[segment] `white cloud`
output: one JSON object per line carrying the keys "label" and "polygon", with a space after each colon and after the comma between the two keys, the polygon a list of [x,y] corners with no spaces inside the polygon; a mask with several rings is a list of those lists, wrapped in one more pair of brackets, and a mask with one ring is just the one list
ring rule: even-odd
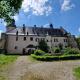
{"label": "white cloud", "polygon": [[80,33],[80,26],[78,30]]}
{"label": "white cloud", "polygon": [[16,15],[12,17],[16,20],[14,21],[17,21],[19,20],[19,17],[20,16]]}
{"label": "white cloud", "polygon": [[24,0],[22,4],[22,10],[23,8],[24,12],[28,13],[26,12],[33,12],[31,13],[38,16],[39,15],[45,15],[45,13],[47,17],[51,12],[52,10],[52,8],[49,3],[47,6],[46,3],[48,3],[48,0]]}
{"label": "white cloud", "polygon": [[7,26],[7,23],[5,22],[2,24],[5,26]]}
{"label": "white cloud", "polygon": [[61,10],[63,11],[67,11],[70,10],[76,6],[72,3],[71,4],[71,0],[64,0],[61,6]]}
{"label": "white cloud", "polygon": [[44,27],[49,27],[50,24],[48,23],[49,24],[45,24]]}

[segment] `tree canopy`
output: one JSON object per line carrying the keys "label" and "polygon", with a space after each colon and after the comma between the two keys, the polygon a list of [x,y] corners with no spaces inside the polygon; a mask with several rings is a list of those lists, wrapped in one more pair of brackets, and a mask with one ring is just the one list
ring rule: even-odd
{"label": "tree canopy", "polygon": [[79,50],[80,48],[80,37],[78,37],[79,38],[76,38],[77,43],[78,45]]}
{"label": "tree canopy", "polygon": [[21,9],[21,5],[23,0],[0,0],[0,18],[4,19],[8,24],[11,20],[12,22],[11,16],[14,16],[17,12],[18,14],[20,7]]}
{"label": "tree canopy", "polygon": [[48,52],[49,48],[49,47],[45,41],[46,40],[42,40],[38,42],[38,48],[46,52]]}

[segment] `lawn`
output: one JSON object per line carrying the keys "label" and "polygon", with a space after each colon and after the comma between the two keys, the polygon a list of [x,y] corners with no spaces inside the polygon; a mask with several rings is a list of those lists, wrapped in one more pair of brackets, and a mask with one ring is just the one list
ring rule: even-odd
{"label": "lawn", "polygon": [[14,55],[10,56],[12,55],[6,55],[0,54],[0,67],[3,67],[7,65],[17,59],[18,56],[12,56]]}
{"label": "lawn", "polygon": [[74,70],[74,76],[75,76],[77,80],[80,80],[80,67],[76,68]]}
{"label": "lawn", "polygon": [[[14,55],[10,56],[12,55],[6,55],[0,54],[0,80],[7,80],[6,77],[6,73],[5,75],[6,71],[6,70],[9,64],[16,60],[18,56],[12,56]],[[3,74],[4,72],[4,76]]]}

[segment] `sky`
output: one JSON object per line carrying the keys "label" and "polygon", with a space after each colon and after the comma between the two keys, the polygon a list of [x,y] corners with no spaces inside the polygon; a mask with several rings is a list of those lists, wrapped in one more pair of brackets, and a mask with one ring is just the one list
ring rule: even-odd
{"label": "sky", "polygon": [[[22,6],[20,10],[19,9],[19,14],[16,14],[13,18],[15,19],[17,27],[21,27],[24,23],[27,26],[32,26],[36,24],[36,25],[40,27],[41,26],[48,27],[49,24],[52,23],[54,27],[55,28],[59,28],[61,26],[73,35],[78,36],[80,35],[80,0],[23,0]],[[2,20],[0,18],[0,32],[2,31],[6,31],[6,23]]]}

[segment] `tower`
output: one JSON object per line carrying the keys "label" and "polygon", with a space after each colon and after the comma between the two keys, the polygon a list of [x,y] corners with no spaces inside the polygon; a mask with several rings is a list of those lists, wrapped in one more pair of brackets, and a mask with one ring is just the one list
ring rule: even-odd
{"label": "tower", "polygon": [[10,24],[6,26],[6,32],[10,31],[16,28],[15,21],[14,19],[11,19],[11,23]]}

